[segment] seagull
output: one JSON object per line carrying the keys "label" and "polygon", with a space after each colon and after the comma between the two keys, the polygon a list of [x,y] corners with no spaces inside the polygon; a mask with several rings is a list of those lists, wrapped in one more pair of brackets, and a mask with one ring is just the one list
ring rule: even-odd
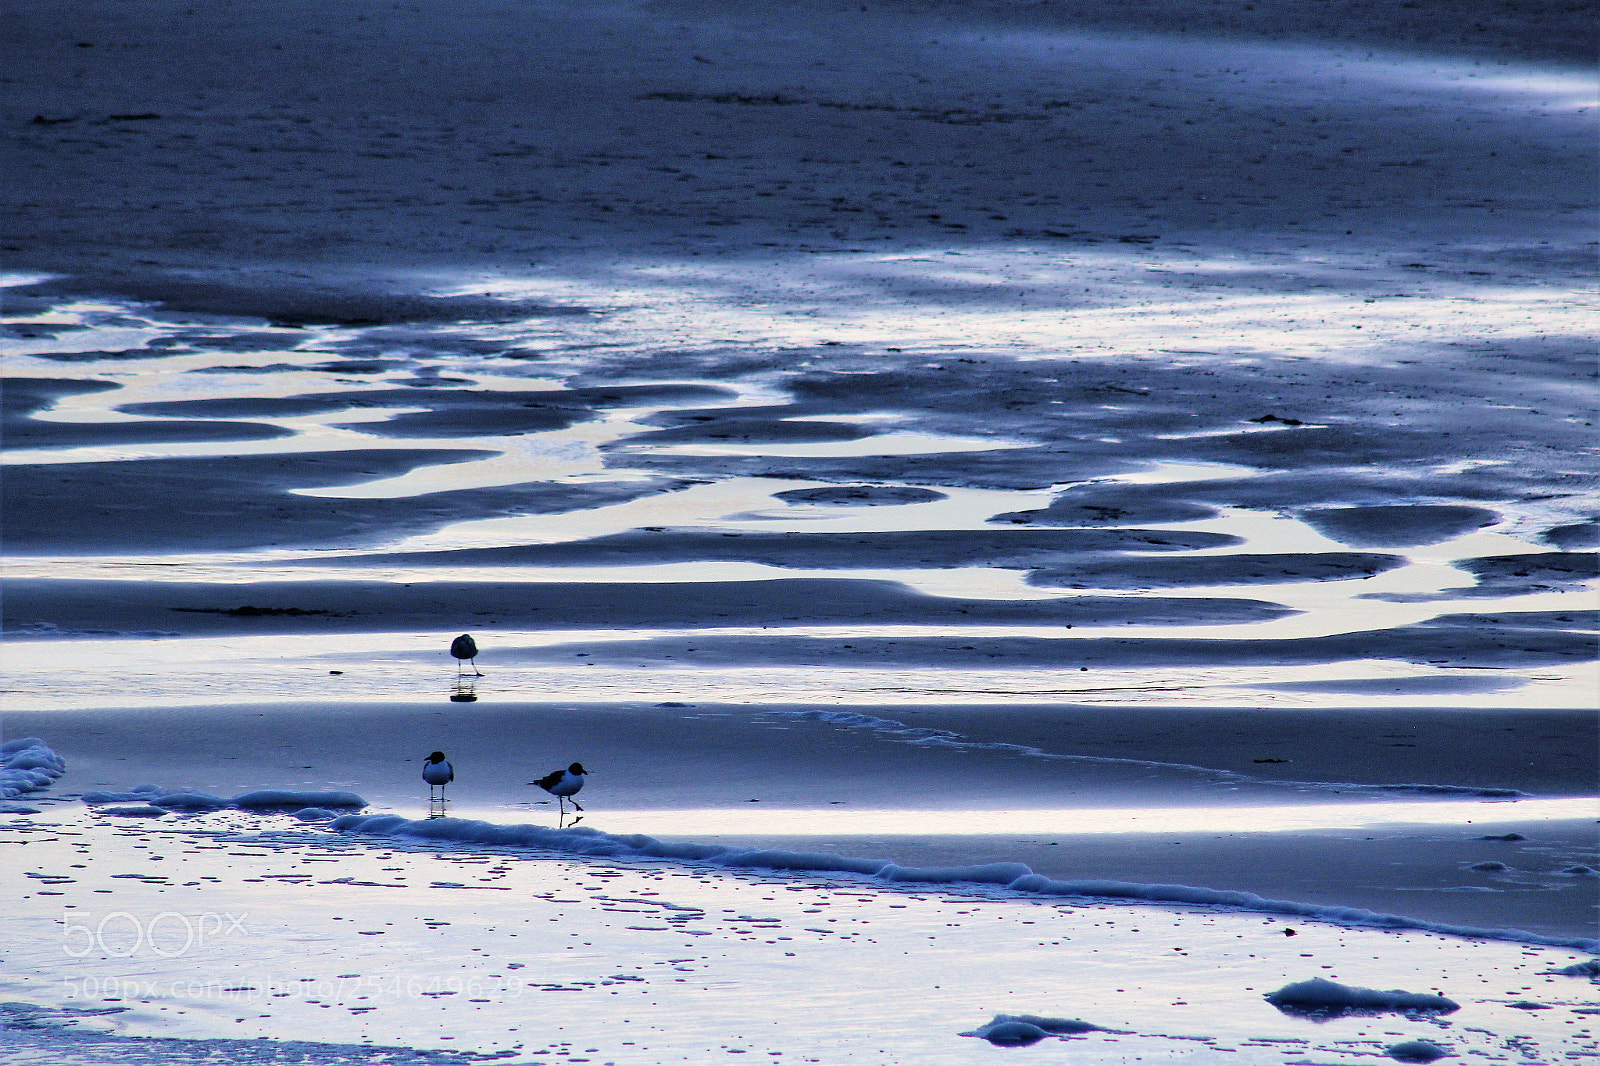
{"label": "seagull", "polygon": [[[563,814],[565,799],[572,796],[582,789],[587,772],[580,763],[574,762],[565,770],[554,771],[542,778],[529,784],[538,786],[558,798]],[[573,799],[574,807],[580,811],[584,809]]]}
{"label": "seagull", "polygon": [[439,790],[440,799],[443,797],[444,786],[453,781],[453,769],[442,751],[434,751],[430,755],[422,770],[422,777],[430,786],[430,802],[434,799],[433,790],[436,785]]}
{"label": "seagull", "polygon": [[453,640],[450,647],[450,652],[458,661],[458,677],[461,673],[461,664],[458,660],[471,660],[475,676],[485,676],[476,668],[475,658],[478,653],[478,649],[474,640],[469,634],[462,634]]}

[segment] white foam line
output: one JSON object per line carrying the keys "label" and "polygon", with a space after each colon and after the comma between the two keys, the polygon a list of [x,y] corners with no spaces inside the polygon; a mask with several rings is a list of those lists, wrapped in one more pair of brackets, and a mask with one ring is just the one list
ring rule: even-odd
{"label": "white foam line", "polygon": [[1529,795],[1516,789],[1432,784],[1375,784],[1266,779],[1231,771],[1195,765],[1128,758],[1051,753],[1029,745],[971,740],[953,731],[909,726],[905,723],[847,711],[803,710],[775,710],[766,712],[769,716],[822,722],[846,728],[866,729],[890,739],[912,744],[946,747],[964,750],[989,750],[1013,752],[1028,757],[1058,761],[1139,767],[1202,774],[1215,780],[1304,790],[1346,793],[1405,793],[1464,796],[1498,799],[1516,799]]}
{"label": "white foam line", "polygon": [[688,842],[666,842],[644,835],[615,835],[584,827],[557,829],[531,825],[506,825],[454,818],[412,820],[396,815],[347,815],[330,823],[335,830],[383,837],[537,849],[613,860],[662,859],[736,869],[758,869],[801,873],[854,875],[896,887],[937,884],[990,886],[1025,896],[1100,898],[1162,904],[1177,904],[1285,915],[1346,926],[1422,931],[1473,939],[1498,940],[1600,953],[1600,939],[1543,935],[1515,929],[1459,926],[1352,908],[1267,899],[1252,893],[1170,884],[1152,884],[1103,880],[1058,881],[1035,873],[1024,864],[1008,862],[952,867],[903,867],[886,860],[772,849],[756,849]]}

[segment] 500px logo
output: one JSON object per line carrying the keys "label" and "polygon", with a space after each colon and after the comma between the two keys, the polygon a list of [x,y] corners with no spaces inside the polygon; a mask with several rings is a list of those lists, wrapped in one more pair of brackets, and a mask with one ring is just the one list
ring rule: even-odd
{"label": "500px logo", "polygon": [[207,939],[249,934],[243,923],[247,915],[209,912],[192,915],[169,911],[161,912],[145,921],[127,911],[116,911],[103,915],[95,925],[84,924],[71,915],[64,916],[63,952],[69,956],[81,959],[97,949],[102,955],[125,959],[146,948],[153,954],[166,958],[180,957],[204,945]]}

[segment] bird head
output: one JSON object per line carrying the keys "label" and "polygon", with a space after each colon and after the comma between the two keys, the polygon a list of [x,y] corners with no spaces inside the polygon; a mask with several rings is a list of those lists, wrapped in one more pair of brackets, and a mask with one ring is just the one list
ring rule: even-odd
{"label": "bird head", "polygon": [[442,751],[433,751],[428,758],[428,762],[433,763],[438,763],[444,761],[446,757]]}
{"label": "bird head", "polygon": [[575,775],[585,775],[588,773],[580,763],[574,762],[568,768],[568,772]]}

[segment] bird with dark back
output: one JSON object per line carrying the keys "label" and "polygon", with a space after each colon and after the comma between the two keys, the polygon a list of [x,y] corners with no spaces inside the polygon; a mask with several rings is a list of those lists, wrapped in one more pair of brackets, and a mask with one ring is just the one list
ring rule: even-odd
{"label": "bird with dark back", "polygon": [[[557,796],[561,811],[564,815],[566,800],[582,789],[588,772],[580,763],[574,762],[564,770],[554,771],[529,784],[536,785],[552,795]],[[580,812],[584,809],[573,799],[573,807]]]}

